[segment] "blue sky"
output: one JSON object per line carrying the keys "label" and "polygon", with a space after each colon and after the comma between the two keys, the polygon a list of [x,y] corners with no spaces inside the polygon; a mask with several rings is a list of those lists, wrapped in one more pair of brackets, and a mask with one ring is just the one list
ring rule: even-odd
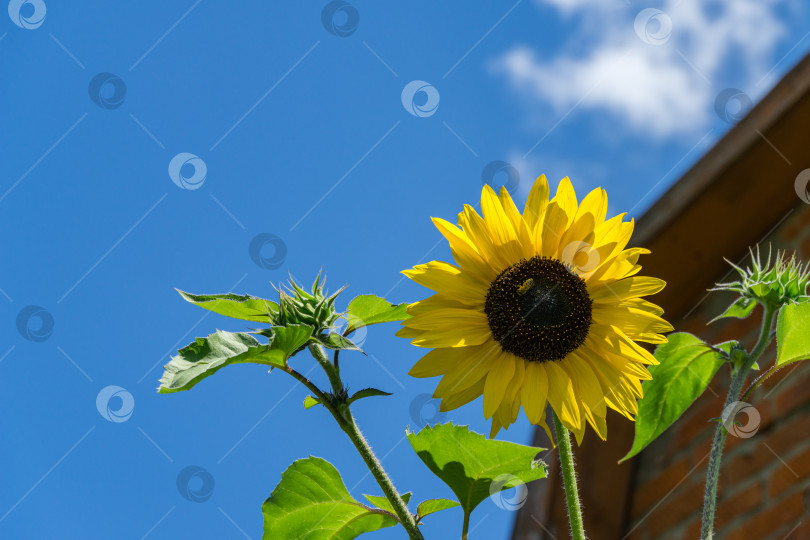
{"label": "blue sky", "polygon": [[[0,407],[0,460],[0,535],[9,538],[260,538],[261,505],[291,461],[313,454],[334,462],[354,495],[380,493],[348,441],[322,409],[303,410],[305,391],[289,378],[249,364],[229,367],[188,392],[158,396],[157,381],[171,353],[200,335],[246,326],[185,304],[173,289],[266,295],[289,274],[308,282],[323,267],[333,288],[348,283],[342,306],[355,294],[376,293],[397,302],[415,301],[427,293],[397,272],[425,260],[450,258],[428,217],[454,218],[464,202],[476,203],[485,169],[511,170],[515,197],[521,205],[534,177],[544,172],[553,182],[569,174],[580,196],[600,184],[609,191],[611,210],[639,216],[755,102],[810,49],[807,7],[798,2],[611,2],[564,0],[490,2],[473,8],[467,2],[413,2],[400,6],[354,1],[323,25],[324,2],[294,4],[197,2],[12,2],[0,25],[0,258]],[[376,386],[396,395],[357,403],[356,417],[397,484],[419,499],[450,496],[449,490],[431,476],[403,439],[405,426],[436,419],[426,398],[437,381],[410,379],[406,372],[422,353],[393,335],[396,325],[372,327],[363,343],[369,355],[345,354],[341,369],[352,388]],[[472,516],[472,538],[506,538],[515,515],[487,500]],[[177,478],[191,465],[215,483],[205,502],[191,502],[178,491]],[[427,538],[454,538],[460,529],[461,512],[452,510],[426,519]],[[478,401],[443,417],[487,433]],[[108,386],[113,410],[132,402],[128,415],[106,419],[96,400]],[[500,438],[527,444],[532,429],[523,418]],[[307,373],[313,362],[302,354],[292,362]],[[403,531],[390,529],[369,537],[403,538]],[[490,182],[505,183],[509,176],[501,171]],[[405,87],[423,90],[403,100]]]}

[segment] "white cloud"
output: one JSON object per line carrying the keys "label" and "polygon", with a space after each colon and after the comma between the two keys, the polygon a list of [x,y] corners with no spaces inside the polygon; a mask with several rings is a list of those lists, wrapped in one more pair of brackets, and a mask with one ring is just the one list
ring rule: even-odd
{"label": "white cloud", "polygon": [[[573,32],[571,46],[581,46],[583,35],[593,36],[594,40],[585,52],[571,52],[567,47],[555,57],[545,60],[529,47],[516,47],[503,54],[496,63],[496,68],[506,74],[512,85],[532,98],[551,105],[562,114],[578,103],[579,107],[609,111],[641,133],[661,137],[703,131],[711,120],[715,96],[727,86],[734,86],[753,93],[756,82],[772,67],[774,47],[785,33],[785,28],[774,13],[775,0],[715,0],[699,2],[668,0],[663,7],[663,19],[651,20],[645,29],[652,38],[661,38],[661,45],[650,44],[657,39],[645,39],[644,25],[636,32],[633,24],[638,11],[617,3],[592,0],[543,0],[566,15],[579,14],[580,32]],[[671,33],[667,34],[667,23],[671,21]]]}

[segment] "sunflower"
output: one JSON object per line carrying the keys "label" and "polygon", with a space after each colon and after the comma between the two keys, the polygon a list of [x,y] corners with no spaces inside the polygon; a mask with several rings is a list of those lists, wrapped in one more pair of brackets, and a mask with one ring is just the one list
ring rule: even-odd
{"label": "sunflower", "polygon": [[434,291],[433,295],[408,307],[411,316],[397,334],[417,346],[432,349],[409,370],[413,377],[443,376],[434,393],[444,411],[455,409],[483,395],[484,418],[492,419],[491,437],[516,421],[521,405],[529,421],[551,433],[544,418],[547,402],[580,444],[588,423],[604,441],[607,435],[606,410],[608,406],[633,421],[638,412],[637,399],[642,396],[641,381],[652,378],[646,366],[658,362],[639,342],[658,344],[667,342],[662,333],[672,331],[672,326],[661,317],[663,309],[641,298],[661,291],[666,284],[658,278],[637,276],[639,255],[650,253],[645,248],[626,248],[634,227],[634,220],[624,221],[625,213],[606,220],[607,196],[601,187],[590,192],[579,205],[569,178],[561,180],[554,198],[549,201],[549,184],[541,175],[532,187],[522,215],[504,187],[498,196],[490,186],[484,186],[481,198],[482,217],[468,204],[458,216],[458,227],[436,217],[432,221],[449,243],[456,265],[436,260],[402,272],[410,279]]}

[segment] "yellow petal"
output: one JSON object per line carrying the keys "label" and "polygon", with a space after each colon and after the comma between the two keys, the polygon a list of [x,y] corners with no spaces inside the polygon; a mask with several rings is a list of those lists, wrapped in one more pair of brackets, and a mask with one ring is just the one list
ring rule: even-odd
{"label": "yellow petal", "polygon": [[453,257],[463,271],[476,278],[484,284],[488,284],[496,277],[496,273],[489,266],[485,258],[481,256],[477,248],[463,231],[451,223],[439,218],[431,218],[434,224],[440,232],[447,240],[451,250]]}
{"label": "yellow petal", "polygon": [[560,240],[567,228],[568,216],[565,210],[556,202],[552,202],[548,205],[545,218],[542,222],[538,222],[534,238],[541,255],[547,257],[556,257]]}
{"label": "yellow petal", "polygon": [[474,400],[481,395],[484,389],[485,380],[483,379],[466,389],[442,399],[440,406],[440,411],[444,412],[458,408]]}
{"label": "yellow petal", "polygon": [[472,307],[453,299],[438,293],[424,299],[409,305],[406,310],[408,314],[414,316],[429,312],[438,309],[454,308],[459,309],[469,309]]}
{"label": "yellow petal", "polygon": [[640,255],[645,254],[650,254],[649,250],[642,248],[632,248],[623,251],[614,256],[607,258],[593,274],[588,279],[589,286],[604,282],[609,283],[613,281],[634,275],[642,268],[636,264]]}
{"label": "yellow petal", "polygon": [[536,255],[536,252],[529,229],[525,221],[515,205],[506,187],[501,187],[498,197],[505,215],[510,222],[517,237],[518,245],[521,251],[522,256],[528,259]]}
{"label": "yellow petal", "polygon": [[497,195],[489,185],[485,185],[482,192],[481,202],[482,212],[492,238],[493,245],[501,256],[512,262],[517,262],[524,256],[513,226],[506,214]]}
{"label": "yellow petal", "polygon": [[582,418],[573,382],[568,374],[555,361],[545,363],[546,371],[548,376],[549,388],[548,392],[549,400],[558,417],[569,430],[574,431],[578,429]]}
{"label": "yellow petal", "polygon": [[556,204],[567,214],[567,224],[566,226],[572,223],[577,211],[578,206],[575,191],[569,178],[565,177],[559,183],[555,197],[551,202]]}
{"label": "yellow petal", "polygon": [[469,305],[483,305],[484,297],[486,292],[479,282],[470,279],[456,266],[440,261],[432,261],[426,264],[418,265],[411,269],[402,271],[404,275],[419,284],[454,299]]}
{"label": "yellow petal", "polygon": [[430,351],[419,360],[409,371],[409,375],[420,378],[433,377],[446,374],[462,361],[468,354],[463,348],[438,348]]}
{"label": "yellow petal", "polygon": [[[456,325],[430,329],[429,331],[421,330],[413,327],[408,328],[421,333],[413,338],[411,343],[416,346],[428,348],[465,347],[483,344],[491,338],[491,332],[485,318],[481,324],[471,318],[462,326]],[[409,325],[423,316],[414,317],[405,321]],[[396,334],[401,337],[410,337],[401,330]]]}
{"label": "yellow petal", "polygon": [[443,397],[466,389],[478,382],[485,377],[491,368],[496,367],[495,360],[497,350],[489,343],[474,347],[458,348],[454,349],[464,353],[464,357],[451,369],[445,372],[446,374],[441,380],[435,391],[435,395]]}
{"label": "yellow petal", "polygon": [[618,300],[622,300],[626,299],[655,294],[661,291],[665,287],[666,282],[658,278],[642,276],[634,276],[607,284],[603,283],[599,284],[589,285],[588,292],[595,303],[604,302],[614,303]]}
{"label": "yellow petal", "polygon": [[499,252],[496,246],[486,223],[471,206],[465,204],[464,211],[458,215],[459,224],[468,236],[478,248],[479,253],[487,262],[494,271],[498,273],[516,261],[511,261]]}
{"label": "yellow petal", "polygon": [[587,215],[591,215],[593,224],[599,224],[605,221],[608,205],[607,195],[604,189],[600,188],[596,188],[587,195],[580,204],[574,222],[575,222]]}
{"label": "yellow petal", "polygon": [[549,186],[545,175],[540,175],[536,180],[531,189],[523,212],[523,217],[530,231],[534,229],[536,224],[543,221],[545,212],[549,201]]}
{"label": "yellow petal", "polygon": [[503,399],[508,385],[515,371],[516,359],[510,354],[499,352],[498,357],[494,360],[495,364],[487,376],[484,391],[483,410],[485,418],[489,419],[493,415]]}
{"label": "yellow petal", "polygon": [[657,315],[646,310],[626,305],[619,305],[603,303],[594,303],[592,312],[593,320],[601,324],[611,324],[618,327],[629,336],[640,334],[669,332],[674,330],[673,326],[668,322]]}
{"label": "yellow petal", "polygon": [[440,309],[435,309],[425,313],[421,313],[403,321],[402,325],[411,328],[434,331],[449,328],[454,329],[459,332],[466,333],[465,326],[480,328],[489,328],[486,315],[480,310],[465,308],[461,309],[455,308],[444,308]]}
{"label": "yellow petal", "polygon": [[548,390],[548,379],[545,368],[541,362],[527,362],[526,371],[524,378],[524,383],[521,389],[521,398],[527,417],[532,424],[538,424],[545,421]]}

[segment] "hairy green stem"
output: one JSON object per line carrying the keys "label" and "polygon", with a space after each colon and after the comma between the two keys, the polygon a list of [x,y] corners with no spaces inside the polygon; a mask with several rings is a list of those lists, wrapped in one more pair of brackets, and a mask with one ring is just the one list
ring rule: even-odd
{"label": "hairy green stem", "polygon": [[357,426],[347,406],[345,413],[345,421],[342,422],[341,427],[347,434],[352,441],[387,498],[391,503],[402,525],[406,530],[411,540],[423,540],[423,536],[419,530],[414,517],[407,508],[406,504],[398,493],[390,479]]}
{"label": "hairy green stem", "polygon": [[[320,401],[333,416],[342,430],[347,434],[391,504],[400,522],[407,532],[411,540],[423,540],[423,536],[418,528],[415,518],[409,511],[406,504],[396,489],[363,435],[359,429],[347,403],[336,403],[313,383],[292,368],[284,369],[315,394]],[[329,377],[333,390],[333,396],[345,395],[343,384],[333,366],[319,345],[309,345],[310,352],[323,367]]]}
{"label": "hairy green stem", "polygon": [[312,343],[308,345],[308,347],[311,353],[325,371],[331,384],[333,393],[337,394],[344,388],[343,384],[335,367],[329,360],[322,347],[317,344]]}
{"label": "hairy green stem", "polygon": [[571,536],[573,540],[585,540],[585,535],[582,514],[578,492],[572,447],[569,432],[559,419],[556,412],[552,412],[554,421],[557,442],[563,479],[569,518],[571,529]]}
{"label": "hairy green stem", "polygon": [[[717,488],[722,454],[728,431],[725,423],[729,421],[734,422],[734,417],[729,419],[721,418],[717,425],[712,444],[706,479],[702,517],[701,540],[712,540],[714,533],[714,521],[716,508]],[[764,305],[764,314],[759,338],[752,351],[746,355],[741,365],[735,366],[732,370],[732,379],[724,405],[723,411],[725,415],[728,407],[738,400],[745,380],[753,365],[760,357],[772,339],[771,332],[774,317],[779,307]]]}

